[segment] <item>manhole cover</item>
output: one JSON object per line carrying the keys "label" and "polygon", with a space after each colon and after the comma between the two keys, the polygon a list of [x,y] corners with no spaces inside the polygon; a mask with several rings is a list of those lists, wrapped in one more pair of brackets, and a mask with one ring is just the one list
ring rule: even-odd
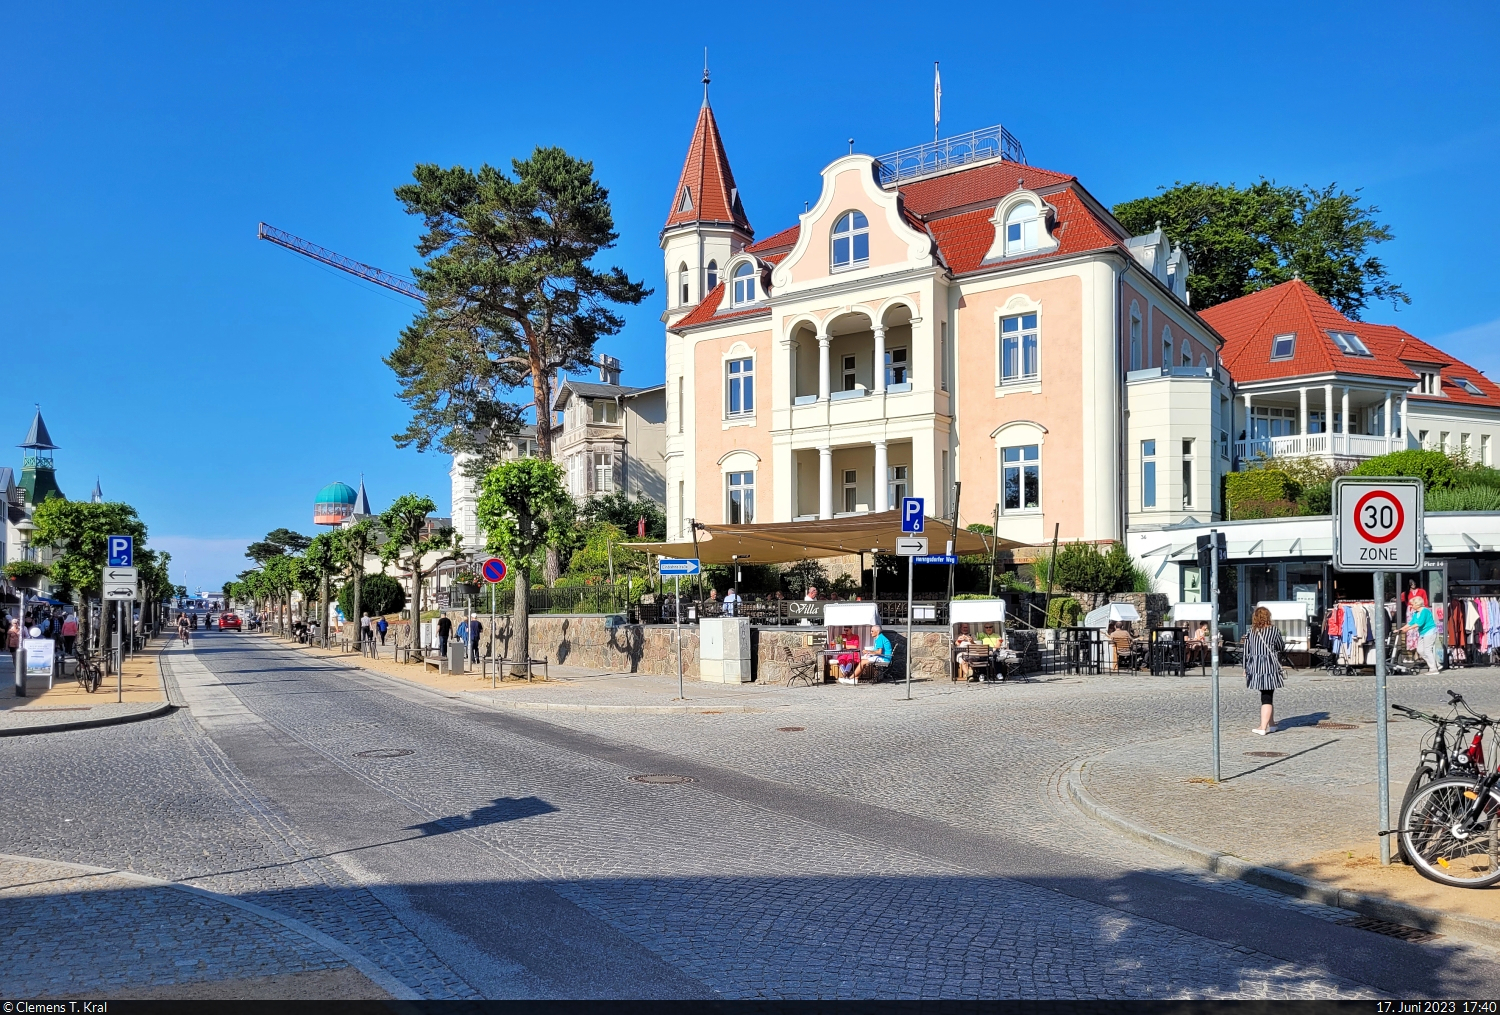
{"label": "manhole cover", "polygon": [[1278,758],[1287,756],[1284,752],[1266,751],[1252,751],[1245,752],[1247,756],[1267,758]]}
{"label": "manhole cover", "polygon": [[799,726],[785,726],[778,728],[778,731],[785,732],[796,732],[805,731],[805,727]]}
{"label": "manhole cover", "polygon": [[415,753],[411,750],[405,749],[375,749],[361,752],[357,752],[354,756],[360,758],[388,759],[409,756]]}
{"label": "manhole cover", "polygon": [[693,778],[681,775],[669,774],[642,774],[628,777],[632,781],[648,784],[681,784],[695,782]]}
{"label": "manhole cover", "polygon": [[1321,721],[1316,724],[1317,728],[1347,730],[1359,728],[1358,724],[1342,723],[1327,721]]}

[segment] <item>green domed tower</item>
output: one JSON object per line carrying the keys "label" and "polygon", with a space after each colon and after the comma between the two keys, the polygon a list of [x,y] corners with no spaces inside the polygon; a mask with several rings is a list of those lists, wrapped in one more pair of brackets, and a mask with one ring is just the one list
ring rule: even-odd
{"label": "green domed tower", "polygon": [[64,497],[56,481],[52,453],[58,446],[53,444],[38,405],[36,414],[25,441],[19,446],[25,450],[20,486],[25,490],[28,505],[36,505],[51,496]]}

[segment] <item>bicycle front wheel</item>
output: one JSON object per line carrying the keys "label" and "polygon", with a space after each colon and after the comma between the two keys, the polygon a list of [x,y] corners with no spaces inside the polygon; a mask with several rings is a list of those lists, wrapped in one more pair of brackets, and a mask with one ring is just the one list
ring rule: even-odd
{"label": "bicycle front wheel", "polygon": [[1493,789],[1484,791],[1485,798],[1476,818],[1470,815],[1481,791],[1481,785],[1473,779],[1454,777],[1434,781],[1418,790],[1401,812],[1400,841],[1403,854],[1425,877],[1442,884],[1470,888],[1488,887],[1500,881],[1500,794]]}

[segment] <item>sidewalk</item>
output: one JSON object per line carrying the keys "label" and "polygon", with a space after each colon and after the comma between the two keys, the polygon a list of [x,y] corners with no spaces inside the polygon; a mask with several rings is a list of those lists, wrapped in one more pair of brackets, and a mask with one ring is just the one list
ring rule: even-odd
{"label": "sidewalk", "polygon": [[[1380,865],[1375,722],[1372,714],[1346,716],[1321,713],[1289,717],[1280,733],[1264,737],[1250,733],[1250,723],[1224,722],[1221,745],[1222,783],[1212,782],[1212,742],[1208,732],[1196,732],[1174,739],[1117,748],[1085,760],[1071,776],[1086,811],[1093,805],[1144,830],[1169,837],[1209,854],[1223,854],[1361,896],[1496,922],[1492,944],[1500,944],[1500,888],[1477,890],[1446,887],[1426,879],[1404,864]],[[1431,727],[1414,721],[1393,719],[1389,724],[1392,825],[1424,735]],[[1493,711],[1500,702],[1500,679],[1492,679],[1469,698],[1481,711]]]}
{"label": "sidewalk", "polygon": [[45,678],[31,677],[27,682],[27,697],[17,697],[14,688],[13,663],[8,652],[0,652],[0,736],[46,732],[91,725],[106,725],[155,716],[169,708],[161,680],[157,657],[164,642],[158,640],[141,652],[125,660],[119,683],[121,689],[118,695],[115,675],[108,676],[96,692],[88,693],[71,677],[58,676],[49,691]]}

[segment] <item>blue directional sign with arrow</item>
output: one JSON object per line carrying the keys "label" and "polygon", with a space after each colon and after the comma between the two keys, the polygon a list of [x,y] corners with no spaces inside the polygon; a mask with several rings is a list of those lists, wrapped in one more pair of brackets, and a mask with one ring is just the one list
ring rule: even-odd
{"label": "blue directional sign with arrow", "polygon": [[659,573],[665,577],[698,575],[701,571],[700,560],[696,558],[661,558],[659,562]]}

